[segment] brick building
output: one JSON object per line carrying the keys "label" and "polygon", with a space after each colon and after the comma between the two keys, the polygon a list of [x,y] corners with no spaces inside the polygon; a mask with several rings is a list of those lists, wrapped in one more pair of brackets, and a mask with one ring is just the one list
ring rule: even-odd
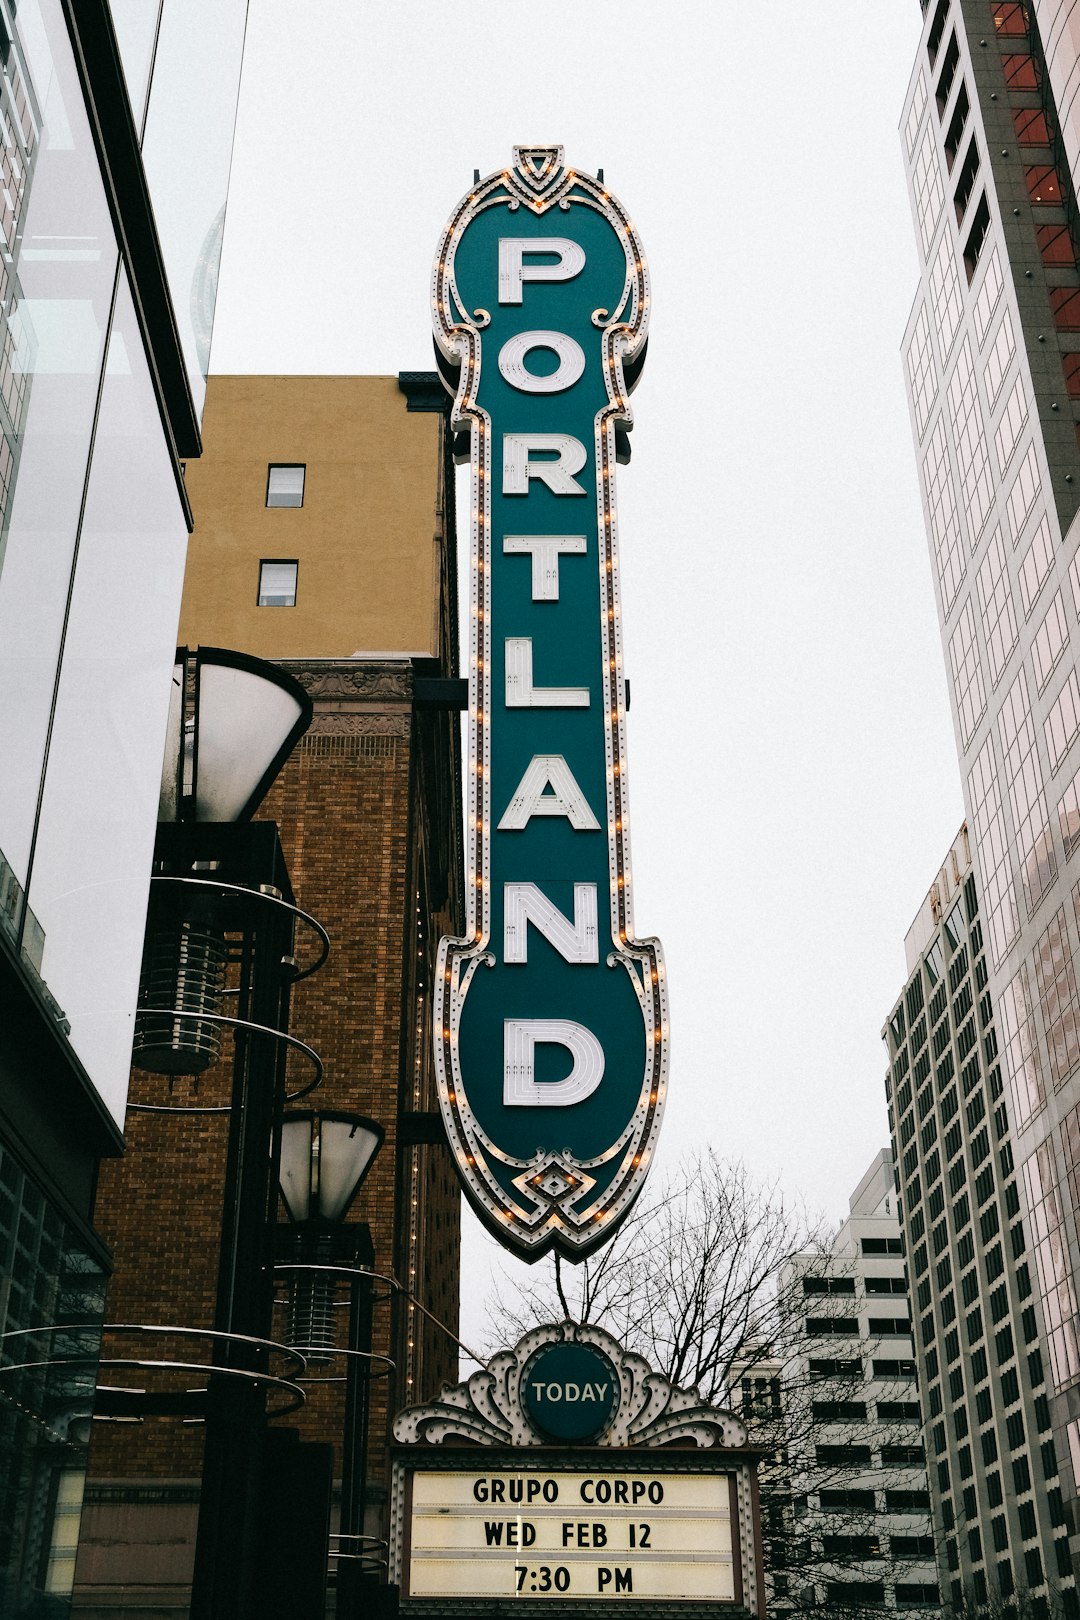
{"label": "brick building", "polygon": [[[367,1528],[381,1534],[388,1424],[400,1405],[435,1395],[457,1366],[459,1196],[437,1113],[431,1058],[429,990],[439,936],[460,927],[459,725],[447,679],[456,675],[456,596],[452,475],[444,397],[434,378],[218,377],[209,381],[204,460],[187,474],[195,521],[180,631],[183,644],[225,646],[279,662],[308,689],[315,717],[258,814],[278,824],[296,902],[326,928],[332,945],[325,967],[294,991],[290,1028],[324,1060],[324,1082],[304,1106],[350,1110],[380,1120],[387,1135],[351,1216],[370,1223],[379,1274],[373,1346],[394,1368],[372,1384]],[[205,1326],[212,1320],[226,1137],[223,1115],[128,1113],[126,1158],[103,1181],[97,1215],[117,1261],[107,1320]],[[96,1425],[77,1584],[79,1612],[116,1616],[153,1603],[155,1615],[186,1615],[201,1467],[201,1427],[149,1416],[137,1425]],[[199,1078],[168,1080],[134,1071],[131,1101],[211,1104],[228,1098],[228,1063],[220,1063]],[[314,1382],[304,1408],[288,1421],[306,1438],[335,1442],[338,1477],[344,1400],[340,1381]],[[320,1380],[341,1375],[341,1361],[312,1370]],[[290,1086],[308,1078],[290,1059]],[[274,1331],[288,1332],[282,1310]]]}

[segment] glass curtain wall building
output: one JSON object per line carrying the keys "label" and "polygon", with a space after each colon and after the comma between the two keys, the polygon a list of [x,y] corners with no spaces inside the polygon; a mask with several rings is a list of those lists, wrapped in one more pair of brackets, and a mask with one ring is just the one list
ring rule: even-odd
{"label": "glass curtain wall building", "polygon": [[1080,1453],[1080,1006],[1077,989],[1080,819],[1080,526],[1075,521],[1080,493],[1080,307],[1073,95],[1080,22],[1071,6],[984,0],[925,0],[922,35],[900,125],[921,263],[920,285],[904,341],[904,358],[967,816],[979,882],[980,917],[1017,1177],[1018,1210],[1029,1234],[1062,1489],[1074,1512]]}
{"label": "glass curtain wall building", "polygon": [[1078,1613],[1057,1448],[1052,1431],[1046,1357],[1033,1304],[1033,1226],[1020,1214],[1020,1191],[988,971],[987,950],[967,830],[962,828],[905,939],[908,979],[882,1030],[889,1058],[886,1085],[913,1312],[913,1324],[941,1592],[955,1611],[1029,1596],[1034,1615]]}
{"label": "glass curtain wall building", "polygon": [[[0,1330],[0,1611],[13,1617],[70,1592],[93,1367],[107,1256],[92,1226],[93,1194],[99,1158],[119,1151],[167,711],[190,517],[180,460],[196,455],[245,24],[245,0],[78,0],[0,0],[0,720],[0,1237],[3,1247]],[[192,84],[200,84],[198,120],[190,118]]]}

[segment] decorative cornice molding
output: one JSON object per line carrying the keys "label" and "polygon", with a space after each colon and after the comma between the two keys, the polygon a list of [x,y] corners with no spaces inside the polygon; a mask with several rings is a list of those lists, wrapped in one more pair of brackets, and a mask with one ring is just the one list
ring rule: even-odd
{"label": "decorative cornice molding", "polygon": [[410,735],[411,723],[408,715],[389,715],[369,712],[349,713],[321,711],[316,707],[315,715],[307,733],[307,737],[348,736],[379,736],[399,738],[406,738]]}
{"label": "decorative cornice molding", "polygon": [[448,416],[453,402],[438,373],[433,371],[402,371],[397,374],[398,387],[406,397],[407,412],[430,412]]}
{"label": "decorative cornice molding", "polygon": [[314,702],[314,713],[307,737],[368,735],[407,738],[411,732],[415,674],[410,660],[370,659],[311,660],[278,660],[279,665],[297,680]]}
{"label": "decorative cornice molding", "polygon": [[437,1401],[403,1410],[393,1424],[394,1439],[403,1444],[472,1443],[487,1446],[539,1446],[548,1442],[531,1426],[521,1402],[522,1374],[535,1352],[547,1345],[578,1343],[594,1347],[612,1363],[619,1380],[619,1401],[607,1429],[589,1444],[604,1447],[661,1447],[672,1443],[691,1444],[701,1448],[741,1449],[747,1446],[747,1427],[737,1415],[705,1403],[696,1390],[678,1388],[640,1356],[625,1350],[613,1336],[595,1325],[567,1321],[531,1329],[512,1350],[501,1352],[463,1383],[444,1386]]}
{"label": "decorative cornice molding", "polygon": [[365,662],[350,660],[277,660],[280,666],[297,679],[316,703],[346,700],[369,702],[374,700],[411,703],[413,686],[412,665],[407,662]]}

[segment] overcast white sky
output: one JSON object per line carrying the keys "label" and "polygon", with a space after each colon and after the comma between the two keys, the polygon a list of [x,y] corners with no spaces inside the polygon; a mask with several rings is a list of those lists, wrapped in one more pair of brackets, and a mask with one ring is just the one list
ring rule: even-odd
{"label": "overcast white sky", "polygon": [[[504,166],[516,141],[562,141],[570,164],[604,175],[634,216],[649,255],[655,297],[649,361],[634,401],[633,463],[619,472],[637,931],[662,937],[672,993],[673,1065],[659,1169],[706,1139],[838,1220],[859,1177],[887,1138],[880,1027],[904,981],[903,937],[962,819],[960,789],[898,351],[918,272],[896,128],[921,26],[918,0],[753,1],[572,0],[566,4],[479,0],[458,11],[414,0],[252,0],[213,354],[216,372],[385,373],[433,366],[426,286],[439,229],[473,175]],[[481,1336],[492,1246],[467,1222],[462,1337]]]}

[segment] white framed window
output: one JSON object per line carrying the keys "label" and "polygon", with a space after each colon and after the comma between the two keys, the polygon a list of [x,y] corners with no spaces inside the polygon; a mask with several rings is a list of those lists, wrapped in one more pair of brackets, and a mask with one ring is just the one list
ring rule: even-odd
{"label": "white framed window", "polygon": [[296,560],[264,560],[260,562],[258,597],[258,606],[263,607],[294,607],[296,603],[298,564]]}
{"label": "white framed window", "polygon": [[266,498],[266,507],[284,507],[297,508],[303,505],[304,495],[306,464],[269,464]]}

